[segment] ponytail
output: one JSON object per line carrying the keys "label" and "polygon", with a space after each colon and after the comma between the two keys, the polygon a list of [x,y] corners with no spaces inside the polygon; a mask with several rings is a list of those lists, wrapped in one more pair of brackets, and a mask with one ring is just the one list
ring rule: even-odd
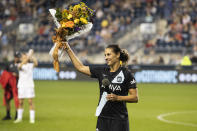
{"label": "ponytail", "polygon": [[120,61],[122,61],[122,65],[125,66],[127,65],[129,59],[129,55],[127,50],[125,49],[121,49],[120,54]]}

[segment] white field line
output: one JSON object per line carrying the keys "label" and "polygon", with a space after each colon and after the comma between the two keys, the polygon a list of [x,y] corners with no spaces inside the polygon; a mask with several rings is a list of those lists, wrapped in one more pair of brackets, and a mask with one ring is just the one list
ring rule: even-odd
{"label": "white field line", "polygon": [[173,115],[178,114],[185,114],[190,113],[197,112],[197,111],[187,111],[183,112],[173,112],[159,115],[158,117],[157,115],[157,119],[164,122],[172,124],[175,124],[187,126],[197,127],[197,124],[192,123],[188,123],[176,121],[168,120],[164,119],[164,117]]}

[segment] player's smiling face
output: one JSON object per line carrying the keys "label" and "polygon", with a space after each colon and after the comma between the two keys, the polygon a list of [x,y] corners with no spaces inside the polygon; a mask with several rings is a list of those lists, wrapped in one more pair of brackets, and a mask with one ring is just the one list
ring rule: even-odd
{"label": "player's smiling face", "polygon": [[105,58],[107,65],[111,66],[115,64],[117,62],[119,62],[119,54],[116,54],[112,51],[114,50],[110,48],[106,48],[105,51]]}

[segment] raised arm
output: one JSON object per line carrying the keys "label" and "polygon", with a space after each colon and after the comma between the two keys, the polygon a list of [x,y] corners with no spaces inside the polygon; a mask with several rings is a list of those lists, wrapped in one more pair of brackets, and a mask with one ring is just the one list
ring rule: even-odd
{"label": "raised arm", "polygon": [[29,57],[26,57],[22,56],[21,63],[19,63],[18,68],[20,71],[22,67],[22,66],[27,63],[29,59],[27,58]]}
{"label": "raised arm", "polygon": [[33,56],[34,51],[31,49],[30,49],[28,53],[29,54],[23,54],[21,60],[22,60],[21,63],[19,63],[18,69],[20,70],[24,64],[25,64],[31,59],[33,61],[34,65],[34,67],[38,65],[37,59]]}
{"label": "raised arm", "polygon": [[90,71],[89,66],[84,66],[83,64],[78,58],[72,50],[67,42],[63,42],[63,43],[65,46],[66,44],[65,49],[69,56],[74,66],[78,71],[87,75],[91,75]]}
{"label": "raised arm", "polygon": [[33,60],[34,66],[34,67],[38,66],[38,64],[37,60],[33,55],[31,58],[32,62]]}

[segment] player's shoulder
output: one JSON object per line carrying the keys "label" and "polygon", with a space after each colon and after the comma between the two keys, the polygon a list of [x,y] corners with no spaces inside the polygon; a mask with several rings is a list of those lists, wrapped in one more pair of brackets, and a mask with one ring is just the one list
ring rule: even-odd
{"label": "player's shoulder", "polygon": [[9,66],[14,65],[14,61],[9,61],[5,64]]}
{"label": "player's shoulder", "polygon": [[93,65],[91,65],[90,68],[91,69],[99,71],[106,71],[108,68],[105,66]]}
{"label": "player's shoulder", "polygon": [[121,67],[121,69],[123,72],[124,73],[131,73],[131,70],[127,67]]}
{"label": "player's shoulder", "polygon": [[122,70],[125,75],[126,76],[130,77],[134,77],[132,71],[127,67],[122,67]]}
{"label": "player's shoulder", "polygon": [[6,66],[9,68],[13,68],[14,66],[14,62],[12,61],[10,61],[6,63]]}

